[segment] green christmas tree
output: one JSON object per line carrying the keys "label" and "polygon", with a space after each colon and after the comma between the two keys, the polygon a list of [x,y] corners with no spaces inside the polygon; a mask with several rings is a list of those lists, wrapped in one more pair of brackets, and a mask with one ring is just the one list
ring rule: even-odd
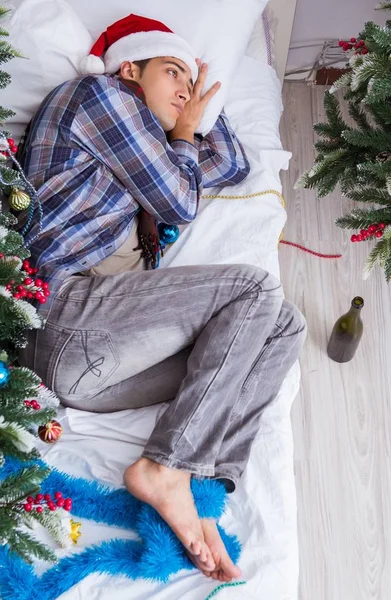
{"label": "green christmas tree", "polygon": [[[366,275],[377,262],[384,269],[387,282],[391,280],[391,20],[383,27],[369,21],[357,38],[340,44],[351,56],[349,62],[350,70],[339,79],[325,96],[324,102],[328,122],[316,124],[313,128],[320,138],[315,144],[317,155],[314,166],[304,173],[295,186],[309,188],[316,188],[320,197],[327,196],[339,183],[342,194],[352,200],[366,204],[366,208],[356,208],[336,221],[337,226],[358,231],[351,238],[352,242],[378,240],[368,255],[366,266]],[[340,103],[333,93],[340,88],[347,88],[343,97],[355,125],[350,127],[342,117]],[[391,9],[391,2],[380,4],[379,9]]]}
{"label": "green christmas tree", "polygon": [[[0,212],[0,545],[4,545],[30,562],[33,557],[56,562],[56,555],[32,534],[38,523],[45,528],[61,546],[65,546],[70,534],[62,522],[70,503],[44,497],[44,483],[50,471],[37,460],[40,456],[36,446],[38,428],[48,423],[56,414],[56,408],[59,403],[55,395],[44,386],[38,376],[30,370],[17,365],[17,351],[26,345],[26,330],[44,327],[43,321],[30,301],[34,299],[43,303],[50,293],[47,285],[41,280],[34,278],[36,271],[27,260],[30,254],[24,243],[23,236],[16,231],[17,217]],[[0,190],[8,195],[15,185],[29,185],[20,170],[13,168],[13,140],[9,140],[9,132],[3,130],[4,122],[14,113],[4,108],[0,108],[0,143],[4,153],[0,165]],[[19,55],[7,42],[0,40],[0,65]],[[4,88],[10,81],[9,75],[0,70],[0,87]],[[9,12],[0,7],[0,19]],[[8,35],[4,29],[0,29],[0,38]]]}
{"label": "green christmas tree", "polygon": [[[17,171],[13,170],[12,166],[7,155],[7,150],[12,150],[14,142],[11,137],[11,144],[6,140],[10,138],[10,133],[3,129],[5,139],[0,139],[0,189],[8,196],[11,192],[13,186],[24,188],[24,183]],[[0,66],[8,62],[14,58],[23,56],[6,40],[9,34],[4,28],[0,27]],[[0,106],[0,127],[3,128],[5,123],[16,114],[11,110]],[[11,81],[11,77],[6,71],[0,70],[0,89],[4,89]],[[9,14],[10,10],[0,6],[0,20]]]}

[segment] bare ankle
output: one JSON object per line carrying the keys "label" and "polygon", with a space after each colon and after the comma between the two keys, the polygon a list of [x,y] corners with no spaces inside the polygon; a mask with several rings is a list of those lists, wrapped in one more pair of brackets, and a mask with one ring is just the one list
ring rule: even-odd
{"label": "bare ankle", "polygon": [[159,478],[170,479],[174,479],[186,481],[190,482],[191,475],[189,472],[165,466],[146,457],[141,457],[132,465],[125,471],[133,472],[136,470],[142,473],[152,474]]}

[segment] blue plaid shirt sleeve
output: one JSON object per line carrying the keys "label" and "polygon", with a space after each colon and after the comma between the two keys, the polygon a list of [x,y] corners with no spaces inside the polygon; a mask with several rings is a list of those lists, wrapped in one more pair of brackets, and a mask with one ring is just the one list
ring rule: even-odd
{"label": "blue plaid shirt sleeve", "polygon": [[165,133],[153,113],[141,102],[128,94],[115,93],[110,88],[100,90],[97,100],[85,101],[80,107],[73,123],[73,131],[89,152],[103,162],[142,207],[159,221],[171,224],[177,224],[189,222],[195,218],[203,187],[202,175],[199,164],[199,151],[195,146],[184,140],[177,140],[172,146],[168,143]]}
{"label": "blue plaid shirt sleeve", "polygon": [[223,187],[240,183],[246,178],[250,171],[250,165],[242,145],[233,130],[226,115],[224,109],[217,120],[210,132],[204,137],[197,135],[195,137],[195,144],[199,153],[199,163],[202,175],[204,188],[213,187]]}

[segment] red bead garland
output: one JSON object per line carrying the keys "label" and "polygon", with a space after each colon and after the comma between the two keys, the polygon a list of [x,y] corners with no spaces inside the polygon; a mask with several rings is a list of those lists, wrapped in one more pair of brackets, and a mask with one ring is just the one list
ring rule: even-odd
{"label": "red bead garland", "polygon": [[54,495],[54,499],[50,494],[46,493],[45,495],[38,493],[34,499],[31,495],[27,497],[25,503],[21,504],[26,512],[31,512],[35,508],[35,512],[42,513],[46,505],[47,509],[53,512],[57,510],[57,508],[62,508],[67,511],[70,511],[72,508],[72,498],[63,498],[63,494],[58,490]]}
{"label": "red bead garland", "polygon": [[369,238],[377,237],[378,238],[382,237],[384,230],[386,226],[384,222],[379,224],[374,224],[370,225],[367,229],[362,229],[359,234],[354,234],[350,237],[352,242],[357,242],[364,241]]}

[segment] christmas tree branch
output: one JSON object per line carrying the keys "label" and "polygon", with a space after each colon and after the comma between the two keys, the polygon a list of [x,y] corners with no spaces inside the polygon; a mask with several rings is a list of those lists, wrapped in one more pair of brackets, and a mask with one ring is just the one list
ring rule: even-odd
{"label": "christmas tree branch", "polygon": [[363,229],[375,223],[387,222],[391,220],[391,206],[386,209],[355,209],[348,215],[346,215],[337,219],[336,224],[342,228],[355,229]]}

